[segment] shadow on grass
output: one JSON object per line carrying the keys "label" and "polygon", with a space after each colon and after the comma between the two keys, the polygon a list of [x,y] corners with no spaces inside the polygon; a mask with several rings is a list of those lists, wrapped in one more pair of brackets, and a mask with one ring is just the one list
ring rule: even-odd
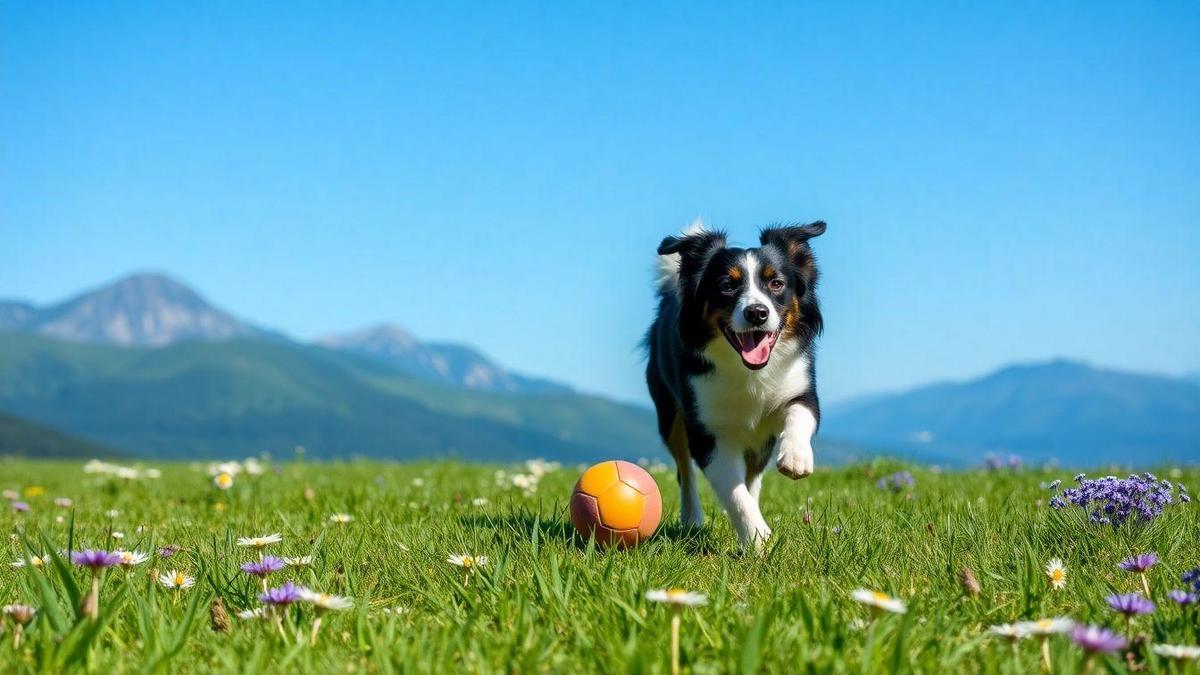
{"label": "shadow on grass", "polygon": [[[484,514],[463,515],[458,518],[461,523],[470,527],[508,530],[527,541],[532,539],[535,528],[543,540],[559,543],[582,551],[587,548],[588,540],[580,535],[564,514],[547,518],[543,515],[525,512],[501,514],[491,516]],[[660,525],[648,544],[658,541],[664,541],[679,545],[691,555],[712,555],[720,551],[713,541],[708,527],[696,528],[685,527],[676,521]]]}

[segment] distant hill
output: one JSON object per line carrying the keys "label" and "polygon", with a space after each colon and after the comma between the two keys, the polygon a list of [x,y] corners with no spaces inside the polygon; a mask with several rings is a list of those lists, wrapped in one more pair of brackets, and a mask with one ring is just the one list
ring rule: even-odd
{"label": "distant hill", "polygon": [[568,461],[653,454],[659,447],[650,410],[575,393],[513,395],[451,388],[421,381],[376,360],[325,348],[278,341],[245,339],[220,342],[183,342],[156,349],[70,343],[34,334],[0,334],[0,409],[135,453],[163,457],[220,456],[264,451],[287,452],[301,444],[315,457],[366,456],[401,459],[452,455],[471,459],[501,461],[541,456]]}
{"label": "distant hill", "polygon": [[971,463],[979,461],[984,452],[1014,452],[1028,459],[1056,459],[1068,465],[1091,465],[1111,462],[1145,464],[1162,461],[1200,461],[1200,386],[1180,379],[1103,370],[1079,362],[1061,361],[1008,367],[972,381],[936,384],[893,395],[875,396],[829,408],[822,422],[822,432],[863,445],[906,452],[917,456],[932,455]]}
{"label": "distant hill", "polygon": [[35,333],[69,341],[135,346],[162,346],[183,340],[220,340],[261,335],[265,332],[212,306],[197,293],[181,283],[162,274],[135,274],[99,288],[88,291],[60,303],[41,308],[22,302],[0,302],[0,329]]}
{"label": "distant hill", "polygon": [[389,324],[381,324],[363,330],[343,335],[333,335],[317,341],[318,345],[353,353],[376,359],[412,376],[433,382],[470,389],[527,394],[569,393],[571,389],[564,385],[545,380],[526,377],[507,371],[474,349],[460,345],[441,343],[422,343],[402,328]]}
{"label": "distant hill", "polygon": [[[32,333],[67,341],[134,347],[163,347],[186,341],[218,342],[246,338],[288,339],[282,335],[259,327],[209,303],[204,297],[176,279],[157,273],[133,274],[52,305],[39,307],[25,301],[0,301],[0,331]],[[376,359],[405,373],[430,382],[469,389],[520,394],[543,394],[571,392],[567,385],[521,375],[505,369],[472,347],[447,343],[419,341],[401,327],[391,324],[381,324],[356,332],[334,335],[318,340],[318,345]]]}
{"label": "distant hill", "polygon": [[113,455],[112,451],[99,445],[0,412],[0,456],[9,455],[43,458],[75,458]]}

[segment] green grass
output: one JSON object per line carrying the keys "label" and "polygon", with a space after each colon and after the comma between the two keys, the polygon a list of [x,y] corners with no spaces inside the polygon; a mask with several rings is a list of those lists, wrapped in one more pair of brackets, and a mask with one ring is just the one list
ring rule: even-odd
{"label": "green grass", "polygon": [[[42,608],[18,652],[11,649],[11,622],[0,636],[0,672],[83,670],[98,672],[667,672],[669,611],[644,599],[646,590],[676,586],[708,594],[709,605],[683,612],[682,659],[684,672],[1038,672],[1038,646],[1026,640],[1015,648],[986,634],[987,625],[1019,619],[1061,615],[1123,629],[1123,624],[1104,606],[1104,595],[1140,589],[1140,579],[1114,566],[1131,552],[1155,550],[1163,560],[1148,577],[1159,612],[1133,622],[1134,633],[1153,642],[1196,644],[1197,622],[1164,597],[1185,570],[1200,564],[1200,519],[1193,504],[1174,507],[1147,528],[1114,531],[1047,508],[1041,482],[1070,477],[1069,472],[1005,474],[941,473],[917,469],[913,497],[876,490],[873,479],[898,467],[882,463],[822,471],[798,484],[770,474],[764,492],[764,510],[776,533],[765,555],[738,555],[730,526],[705,490],[710,527],[692,535],[677,528],[678,500],[669,472],[655,474],[665,495],[664,525],[652,540],[630,552],[601,551],[573,536],[564,505],[578,472],[572,467],[547,474],[533,498],[496,484],[493,466],[453,464],[285,464],[261,476],[239,476],[230,492],[217,491],[201,467],[163,464],[163,478],[125,483],[83,473],[79,463],[0,462],[0,488],[44,487],[45,495],[30,497],[31,513],[1,515],[5,529],[24,536],[6,543],[9,561],[21,556],[26,539],[37,549],[111,545],[110,530],[124,531],[124,547],[149,552],[172,542],[186,549],[172,558],[104,574],[98,622],[77,616],[78,597],[90,583],[80,570],[0,567],[0,603],[24,602]],[[256,584],[237,570],[253,554],[233,544],[238,536],[276,532],[285,538],[269,553],[316,556],[312,570],[285,570],[275,576],[356,599],[355,609],[326,616],[315,648],[304,643],[312,616],[308,608],[292,609],[282,636],[270,622],[234,620],[230,632],[213,632],[208,607],[219,596],[231,613],[255,605]],[[875,617],[848,597],[857,586],[888,591],[907,602],[908,614]],[[194,588],[176,593],[156,586],[150,573],[175,567],[199,578]],[[1049,642],[1057,673],[1080,669],[1081,654],[1062,636]],[[469,583],[445,558],[456,553],[487,555],[491,562]],[[1052,556],[1067,561],[1067,589],[1051,592],[1043,568]],[[958,579],[969,566],[983,587],[979,596],[967,596]],[[1170,672],[1142,645],[1134,655],[1151,672]],[[1122,657],[1098,660],[1096,669],[1125,670]],[[335,511],[354,514],[354,522],[336,526],[327,519]],[[52,506],[55,495],[74,498],[73,510]],[[1198,484],[1194,471],[1176,479]],[[801,516],[811,503],[811,523]]]}

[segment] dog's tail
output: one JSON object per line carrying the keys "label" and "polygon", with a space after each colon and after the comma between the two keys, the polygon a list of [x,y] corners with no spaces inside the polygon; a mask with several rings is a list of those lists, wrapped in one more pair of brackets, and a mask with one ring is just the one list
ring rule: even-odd
{"label": "dog's tail", "polygon": [[[656,286],[660,293],[678,293],[679,284],[680,256],[677,252],[669,254],[661,254],[657,256],[657,281]],[[683,236],[691,236],[705,231],[705,225],[702,219],[698,218],[682,231]]]}

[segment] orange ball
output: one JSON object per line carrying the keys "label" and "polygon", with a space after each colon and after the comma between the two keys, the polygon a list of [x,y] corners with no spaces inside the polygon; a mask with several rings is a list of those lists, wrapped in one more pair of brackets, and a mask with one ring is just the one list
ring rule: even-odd
{"label": "orange ball", "polygon": [[597,543],[625,548],[634,546],[652,536],[660,523],[662,507],[661,494],[652,476],[638,465],[618,460],[602,462],[587,469],[576,484],[570,503],[571,521],[582,537],[587,538],[594,532]]}

